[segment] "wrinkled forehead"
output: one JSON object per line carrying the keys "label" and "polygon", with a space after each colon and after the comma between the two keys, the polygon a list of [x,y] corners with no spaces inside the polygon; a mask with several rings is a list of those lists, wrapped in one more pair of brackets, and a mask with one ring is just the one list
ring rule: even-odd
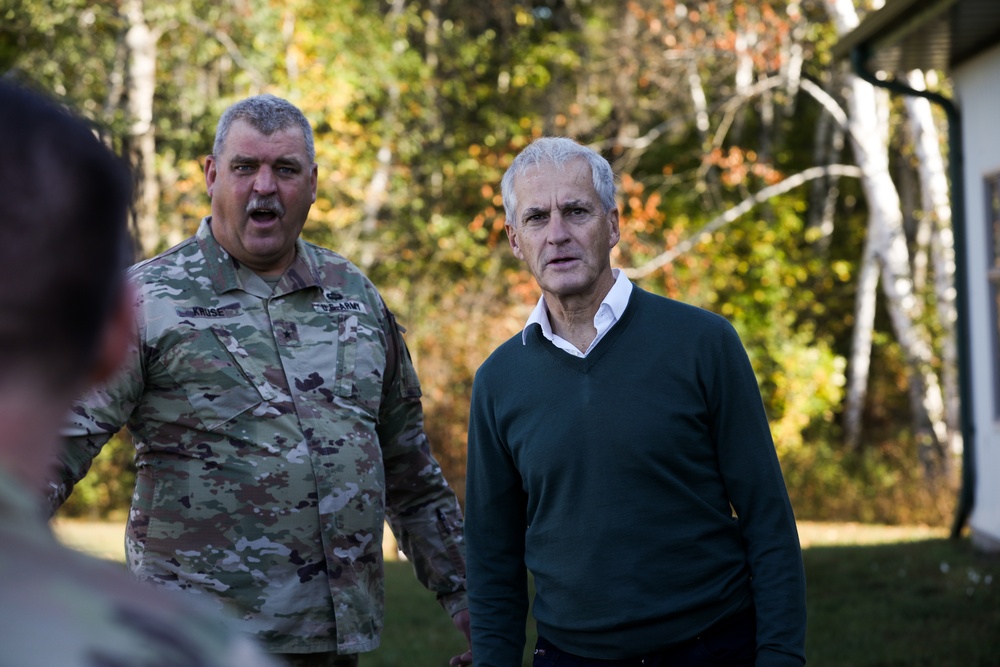
{"label": "wrinkled forehead", "polygon": [[223,156],[230,157],[236,155],[264,159],[299,156],[302,161],[308,162],[306,140],[301,129],[293,124],[288,124],[269,133],[265,133],[245,120],[237,120],[233,124],[223,145]]}
{"label": "wrinkled forehead", "polygon": [[590,165],[580,157],[565,162],[543,161],[527,166],[514,182],[514,189],[518,198],[518,208],[544,201],[563,200],[600,199],[593,183]]}
{"label": "wrinkled forehead", "polygon": [[590,182],[592,179],[591,168],[588,162],[582,157],[574,157],[564,160],[558,160],[544,157],[524,165],[518,180],[554,178],[564,178],[569,177],[574,179],[584,177]]}

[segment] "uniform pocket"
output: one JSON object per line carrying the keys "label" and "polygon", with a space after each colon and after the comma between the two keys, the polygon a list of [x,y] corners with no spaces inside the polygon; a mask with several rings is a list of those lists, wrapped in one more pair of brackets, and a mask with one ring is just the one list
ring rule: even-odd
{"label": "uniform pocket", "polygon": [[358,349],[358,319],[356,315],[343,315],[338,317],[338,334],[336,379],[334,393],[339,396],[350,397],[354,395],[355,390],[356,364]]}
{"label": "uniform pocket", "polygon": [[336,327],[337,334],[336,371],[333,393],[340,397],[346,398],[366,409],[372,415],[377,414],[381,400],[382,386],[386,355],[384,337],[380,329],[358,315],[345,313],[337,316]]}
{"label": "uniform pocket", "polygon": [[382,384],[386,360],[386,344],[381,322],[365,307],[350,308],[335,308],[324,302],[317,302],[312,304],[316,315],[296,321],[297,343],[295,351],[284,351],[281,356],[293,359],[291,365],[285,365],[295,389],[304,392],[319,392],[325,401],[349,402],[360,407],[372,417],[377,416],[381,400]]}
{"label": "uniform pocket", "polygon": [[265,401],[275,398],[277,393],[264,378],[263,372],[254,360],[224,327],[216,326],[206,330],[195,330],[163,354],[163,362],[167,372],[184,393],[192,408],[207,430],[214,430]]}

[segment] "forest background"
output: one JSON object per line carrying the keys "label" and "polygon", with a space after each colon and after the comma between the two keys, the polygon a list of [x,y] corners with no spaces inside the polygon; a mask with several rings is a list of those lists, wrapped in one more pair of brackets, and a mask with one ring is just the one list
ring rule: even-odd
{"label": "forest background", "polygon": [[[940,114],[924,100],[894,98],[864,82],[830,54],[832,46],[874,6],[849,0],[524,0],[104,0],[0,0],[0,75],[44,88],[92,120],[108,144],[134,164],[137,188],[133,219],[138,254],[149,257],[191,235],[209,208],[201,171],[222,109],[245,96],[269,91],[298,104],[315,127],[320,191],[303,235],[350,258],[373,279],[402,324],[423,386],[427,431],[448,478],[462,497],[468,408],[474,372],[494,347],[519,331],[538,296],[537,285],[510,253],[504,231],[499,179],[517,152],[538,135],[570,135],[606,154],[620,177],[621,238],[611,260],[643,288],[721,313],[739,330],[757,374],[793,504],[800,519],[947,524],[955,510],[961,451],[954,339],[954,264]],[[131,446],[125,433],[111,442],[63,511],[71,515],[106,516],[124,512],[132,489]],[[903,73],[912,85],[949,93],[932,73]]]}

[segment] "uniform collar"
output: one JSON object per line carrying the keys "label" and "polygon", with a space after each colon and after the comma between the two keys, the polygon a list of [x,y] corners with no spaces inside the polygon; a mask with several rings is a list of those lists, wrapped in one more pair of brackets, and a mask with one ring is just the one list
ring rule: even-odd
{"label": "uniform collar", "polygon": [[[255,272],[243,265],[228,253],[216,240],[211,230],[211,216],[206,216],[201,222],[195,237],[205,259],[214,290],[220,294],[234,290],[241,290],[265,298],[272,295],[272,290]],[[320,285],[318,262],[308,245],[299,237],[296,241],[296,255],[292,265],[288,268],[273,292],[274,294],[285,293],[308,287]]]}

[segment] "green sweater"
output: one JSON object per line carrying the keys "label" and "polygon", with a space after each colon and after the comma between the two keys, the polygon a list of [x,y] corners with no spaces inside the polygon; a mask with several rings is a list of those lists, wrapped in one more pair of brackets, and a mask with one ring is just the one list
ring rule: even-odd
{"label": "green sweater", "polygon": [[469,435],[466,538],[473,649],[477,667],[513,667],[521,664],[527,608],[527,570],[533,574],[536,592],[532,609],[540,634],[569,653],[607,660],[646,654],[694,637],[717,621],[754,604],[758,623],[758,666],[804,664],[805,582],[795,523],[752,368],[736,332],[722,317],[635,288],[621,319],[586,358],[575,358],[546,341],[537,325],[502,344],[478,370],[474,384]]}

